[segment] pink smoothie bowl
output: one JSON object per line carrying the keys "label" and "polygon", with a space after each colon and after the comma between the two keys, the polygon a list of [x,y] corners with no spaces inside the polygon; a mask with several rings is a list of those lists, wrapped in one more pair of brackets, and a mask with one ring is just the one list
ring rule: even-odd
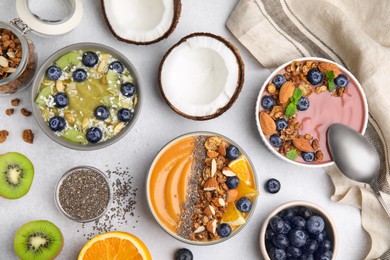
{"label": "pink smoothie bowl", "polygon": [[[332,61],[326,59],[314,57],[306,57],[287,62],[279,67],[271,73],[264,83],[257,98],[255,114],[257,128],[260,135],[261,139],[270,152],[279,158],[287,162],[297,165],[307,167],[325,167],[334,164],[327,145],[327,130],[329,126],[335,123],[345,124],[363,134],[366,130],[368,119],[368,107],[366,97],[360,84],[356,78],[344,67]],[[266,135],[261,127],[260,118],[260,113],[265,110],[269,114],[272,109],[265,109],[262,105],[261,101],[264,96],[273,96],[275,101],[275,106],[279,106],[283,107],[282,115],[279,119],[289,120],[285,114],[286,105],[293,101],[288,101],[284,105],[279,103],[277,96],[273,93],[269,93],[269,85],[277,75],[285,75],[287,66],[294,62],[299,62],[305,66],[307,61],[312,61],[318,64],[325,63],[336,65],[339,69],[339,73],[346,76],[349,81],[348,85],[343,89],[344,93],[340,96],[336,96],[336,90],[331,92],[327,90],[318,94],[315,91],[315,87],[319,87],[327,84],[328,78],[324,76],[323,82],[318,85],[313,85],[303,80],[300,83],[296,82],[294,84],[296,88],[301,85],[309,86],[312,91],[310,95],[305,96],[309,101],[309,106],[307,110],[303,111],[297,109],[295,115],[297,122],[301,122],[302,128],[298,131],[301,138],[308,134],[309,143],[313,144],[313,140],[317,139],[316,142],[319,147],[313,154],[320,150],[323,156],[321,160],[316,159],[310,162],[306,162],[303,158],[303,154],[298,150],[297,158],[295,160],[289,159],[282,153],[280,148],[272,145],[270,141],[270,135]],[[287,143],[293,145],[291,140],[287,141],[282,138],[283,145]],[[282,132],[276,131],[276,135],[282,136]],[[277,122],[277,118],[272,119]]]}

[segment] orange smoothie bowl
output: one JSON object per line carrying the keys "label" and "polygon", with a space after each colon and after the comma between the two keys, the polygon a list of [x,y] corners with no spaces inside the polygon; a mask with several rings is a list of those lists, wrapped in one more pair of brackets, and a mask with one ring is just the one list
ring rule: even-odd
{"label": "orange smoothie bowl", "polygon": [[194,132],[177,137],[162,148],[153,161],[148,174],[146,186],[148,204],[153,216],[162,229],[175,238],[183,242],[194,245],[212,245],[226,240],[239,232],[249,220],[255,209],[258,193],[257,178],[253,165],[243,149],[230,139],[212,132]]}
{"label": "orange smoothie bowl", "polygon": [[368,107],[366,97],[358,80],[344,67],[330,60],[314,57],[306,57],[287,62],[276,69],[265,81],[259,93],[256,104],[256,122],[262,141],[271,152],[283,160],[296,165],[308,167],[323,167],[334,164],[327,145],[327,130],[330,125],[337,123],[346,125],[363,134],[367,126],[368,118]]}

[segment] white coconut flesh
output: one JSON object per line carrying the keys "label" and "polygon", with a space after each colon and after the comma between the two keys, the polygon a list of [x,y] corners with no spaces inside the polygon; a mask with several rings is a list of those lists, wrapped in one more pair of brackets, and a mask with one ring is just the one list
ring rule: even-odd
{"label": "white coconut flesh", "polygon": [[214,38],[206,36],[195,36],[188,39],[173,49],[166,58],[161,69],[161,86],[165,96],[172,106],[181,112],[190,116],[200,117],[214,114],[229,103],[238,86],[239,68],[236,57],[231,49],[227,47],[224,43]]}
{"label": "white coconut flesh", "polygon": [[119,37],[136,42],[148,42],[156,40],[165,34],[170,28],[173,22],[175,10],[174,9],[174,0],[104,0],[105,14],[109,22],[112,29]]}

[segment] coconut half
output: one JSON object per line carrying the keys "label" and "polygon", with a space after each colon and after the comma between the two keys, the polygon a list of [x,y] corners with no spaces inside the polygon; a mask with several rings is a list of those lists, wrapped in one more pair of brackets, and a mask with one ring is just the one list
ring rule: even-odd
{"label": "coconut half", "polygon": [[220,115],[232,106],[239,94],[242,88],[244,80],[244,65],[237,49],[230,43],[222,37],[208,33],[195,33],[185,37],[167,51],[160,64],[159,73],[159,83],[161,92],[163,97],[169,106],[176,112],[184,117],[195,120],[206,120],[214,118]]}
{"label": "coconut half", "polygon": [[181,0],[101,0],[101,4],[106,23],[111,31],[118,40],[139,45],[143,45],[155,43],[169,36],[173,31],[178,23],[181,11]]}

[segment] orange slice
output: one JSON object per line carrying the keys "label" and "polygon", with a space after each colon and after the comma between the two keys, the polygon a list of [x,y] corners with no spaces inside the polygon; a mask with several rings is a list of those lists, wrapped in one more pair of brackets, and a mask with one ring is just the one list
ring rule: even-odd
{"label": "orange slice", "polygon": [[221,223],[226,223],[232,226],[237,226],[242,225],[246,222],[245,219],[240,211],[236,208],[235,203],[229,203],[226,208],[226,210],[222,217]]}
{"label": "orange slice", "polygon": [[246,158],[242,155],[228,164],[229,167],[237,176],[240,180],[248,184],[250,184],[251,180],[250,172],[248,168],[248,164]]}
{"label": "orange slice", "polygon": [[140,239],[133,235],[128,233],[122,232],[108,232],[103,234],[96,236],[86,243],[82,249],[78,257],[78,260],[126,260],[130,259],[135,260],[152,260],[151,254],[145,245]]}
{"label": "orange slice", "polygon": [[238,193],[238,198],[247,197],[254,197],[258,195],[259,193],[256,189],[250,186],[244,182],[240,182],[240,183],[236,189],[237,189]]}

